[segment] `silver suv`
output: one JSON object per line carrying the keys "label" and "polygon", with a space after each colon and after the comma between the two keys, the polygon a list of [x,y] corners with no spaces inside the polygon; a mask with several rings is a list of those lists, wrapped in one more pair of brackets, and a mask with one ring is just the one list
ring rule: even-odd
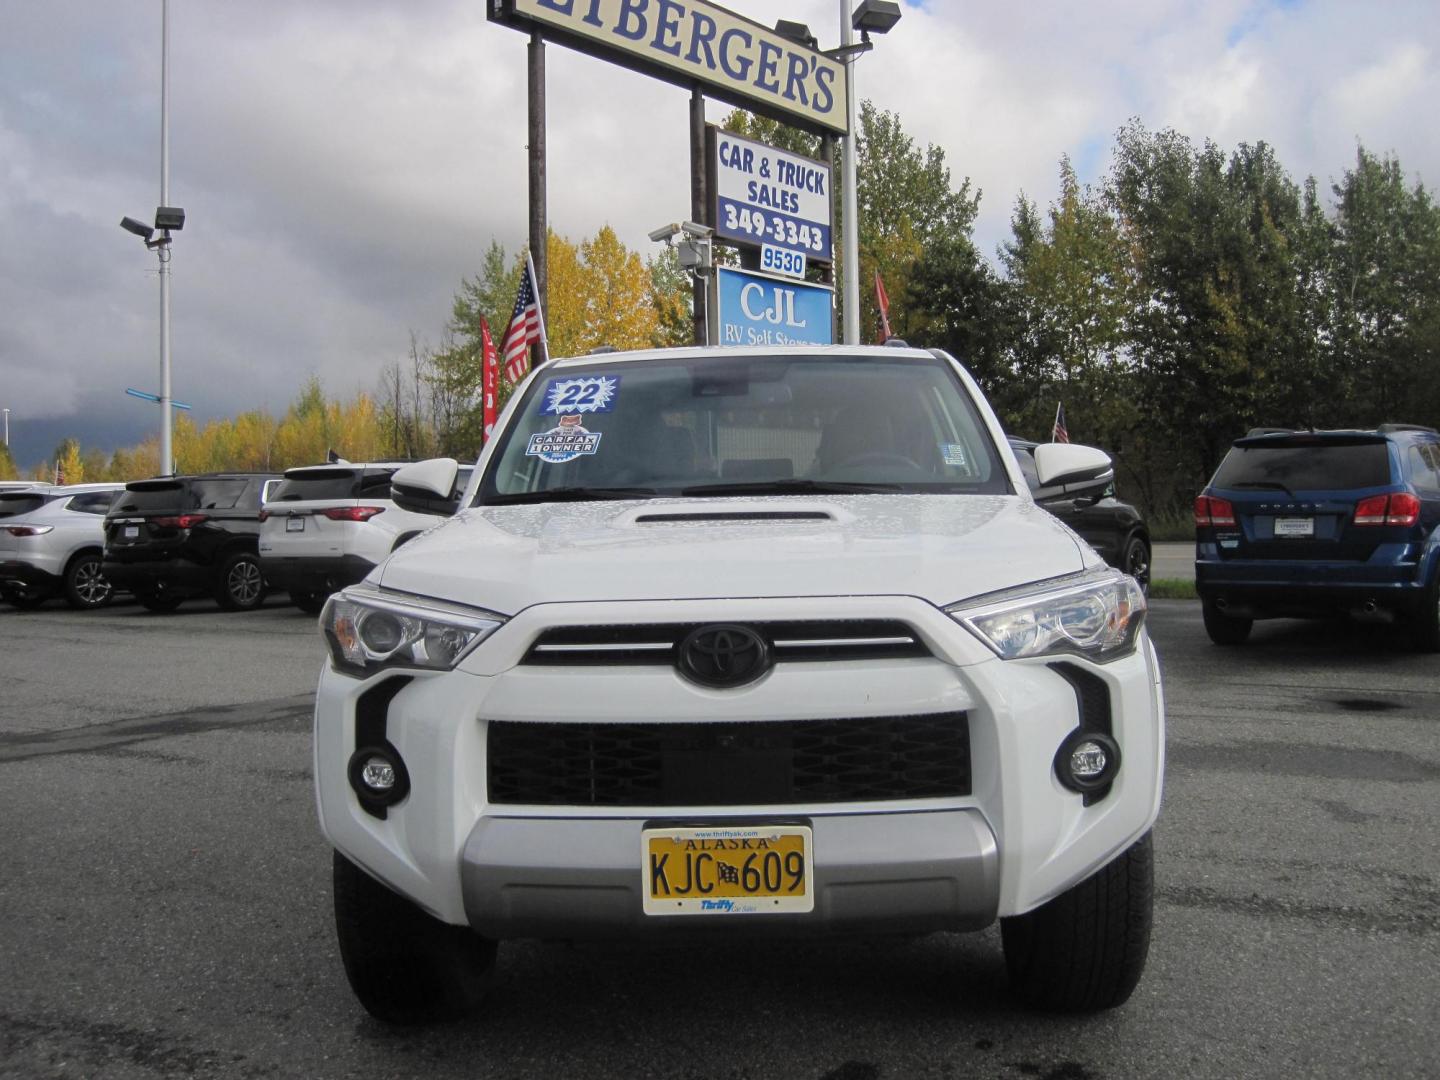
{"label": "silver suv", "polygon": [[116,493],[125,486],[117,483],[46,486],[0,491],[0,598],[18,608],[31,609],[60,594],[72,608],[83,609],[102,607],[112,600],[113,588],[101,571],[105,515]]}
{"label": "silver suv", "polygon": [[[437,516],[399,508],[391,497],[391,477],[404,463],[340,463],[290,469],[269,496],[262,512],[259,552],[264,575],[272,587],[288,590],[292,601],[305,612],[318,613],[330,593],[361,580],[395,549],[435,524]],[[468,482],[471,468],[457,468],[455,498]]]}

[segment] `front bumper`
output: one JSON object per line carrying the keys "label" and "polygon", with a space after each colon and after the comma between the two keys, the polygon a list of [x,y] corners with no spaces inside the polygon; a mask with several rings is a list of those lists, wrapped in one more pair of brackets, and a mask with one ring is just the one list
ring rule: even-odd
{"label": "front bumper", "polygon": [[[981,929],[995,919],[999,889],[999,859],[994,835],[980,814],[972,809],[920,813],[883,813],[813,817],[815,910],[812,914],[747,917],[750,928],[789,935],[855,930],[910,932]],[[639,870],[643,819],[486,818],[477,823],[464,848],[461,863],[463,897],[469,925],[488,938],[575,938],[696,933],[720,922],[728,932],[735,921],[721,917],[657,918],[642,913],[644,879]]]}
{"label": "front bumper", "polygon": [[[721,926],[731,932],[967,929],[1038,906],[1107,863],[1144,833],[1158,815],[1163,775],[1163,701],[1156,658],[1146,635],[1135,653],[1102,666],[1069,657],[1002,662],[958,624],[929,604],[909,596],[544,605],[515,616],[452,672],[386,672],[361,681],[323,669],[315,714],[315,774],[321,829],[338,850],[390,887],[448,923],[467,924],[493,938],[669,934]],[[969,727],[971,778],[968,794],[938,797],[735,806],[561,806],[490,802],[487,774],[488,729],[491,722],[725,723],[922,715],[964,713]],[[535,667],[522,662],[537,634],[552,626],[708,621],[904,619],[932,654],[925,658],[781,664],[759,682],[733,690],[710,690],[688,683],[670,667]],[[707,915],[662,918],[642,914],[641,830],[650,823],[706,825],[799,819],[813,828],[816,908],[806,915]],[[1055,751],[1080,721],[1077,689],[1051,666],[1060,658],[1104,685],[1124,764],[1107,797],[1091,803],[1062,787],[1053,771]],[[410,792],[382,818],[362,810],[345,769],[365,724],[373,741],[378,700],[384,737],[409,772]]]}

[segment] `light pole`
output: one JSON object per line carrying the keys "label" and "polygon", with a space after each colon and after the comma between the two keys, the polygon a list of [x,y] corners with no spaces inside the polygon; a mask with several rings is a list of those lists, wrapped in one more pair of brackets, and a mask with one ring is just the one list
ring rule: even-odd
{"label": "light pole", "polygon": [[10,408],[3,408],[4,421],[4,444],[7,449],[9,448],[9,421]]}
{"label": "light pole", "polygon": [[[161,0],[162,15],[161,70],[161,131],[160,146],[161,168],[160,204],[157,208],[153,228],[132,218],[123,217],[121,227],[143,239],[147,247],[157,252],[160,282],[160,376],[161,437],[159,475],[173,475],[170,338],[170,287],[171,231],[182,230],[185,220],[184,209],[169,205],[168,98],[169,94],[168,49],[168,0]],[[157,231],[161,234],[158,239],[151,239]]]}
{"label": "light pole", "polygon": [[[836,52],[844,58],[847,108],[847,132],[843,140],[843,201],[842,272],[844,280],[843,344],[859,345],[859,294],[856,138],[856,105],[854,89],[853,64],[858,54],[871,48],[869,32],[886,33],[899,21],[901,14],[898,4],[887,0],[864,0],[850,13],[848,0],[840,0],[841,46]],[[855,29],[861,30],[862,43],[857,47],[852,40]]]}

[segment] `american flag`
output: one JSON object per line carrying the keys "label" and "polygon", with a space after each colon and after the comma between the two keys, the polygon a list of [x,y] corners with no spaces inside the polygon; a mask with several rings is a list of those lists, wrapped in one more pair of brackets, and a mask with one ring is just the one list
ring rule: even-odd
{"label": "american flag", "polygon": [[529,347],[544,339],[543,319],[536,296],[533,265],[527,252],[526,263],[522,270],[516,302],[501,345],[501,351],[507,379],[512,383],[518,382],[529,369]]}
{"label": "american flag", "polygon": [[1057,411],[1052,432],[1052,442],[1059,443],[1066,443],[1070,442],[1063,409],[1063,403],[1057,405]]}

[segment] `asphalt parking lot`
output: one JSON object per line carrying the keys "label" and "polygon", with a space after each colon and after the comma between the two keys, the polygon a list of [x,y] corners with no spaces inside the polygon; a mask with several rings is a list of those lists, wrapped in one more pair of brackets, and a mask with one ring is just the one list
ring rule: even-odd
{"label": "asphalt parking lot", "polygon": [[1440,1072],[1440,832],[1440,657],[1406,654],[1393,632],[1328,624],[1260,623],[1249,647],[1221,651],[1207,642],[1193,601],[1155,601],[1150,620],[1167,678],[1170,758],[1157,843],[1157,922],[1149,969],[1129,1006],[1089,1019],[1027,1014],[1008,996],[997,933],[717,947],[523,943],[503,948],[496,987],[483,1015],[467,1023],[420,1031],[392,1031],[367,1018],[347,989],[330,927],[329,853],[314,824],[307,698],[323,654],[313,619],[282,605],[232,616],[192,603],[173,616],[152,616],[129,604],[81,615],[50,604],[35,613],[0,610],[0,972],[0,1077],[608,1077],[869,1079],[919,1077],[1424,1077]]}

